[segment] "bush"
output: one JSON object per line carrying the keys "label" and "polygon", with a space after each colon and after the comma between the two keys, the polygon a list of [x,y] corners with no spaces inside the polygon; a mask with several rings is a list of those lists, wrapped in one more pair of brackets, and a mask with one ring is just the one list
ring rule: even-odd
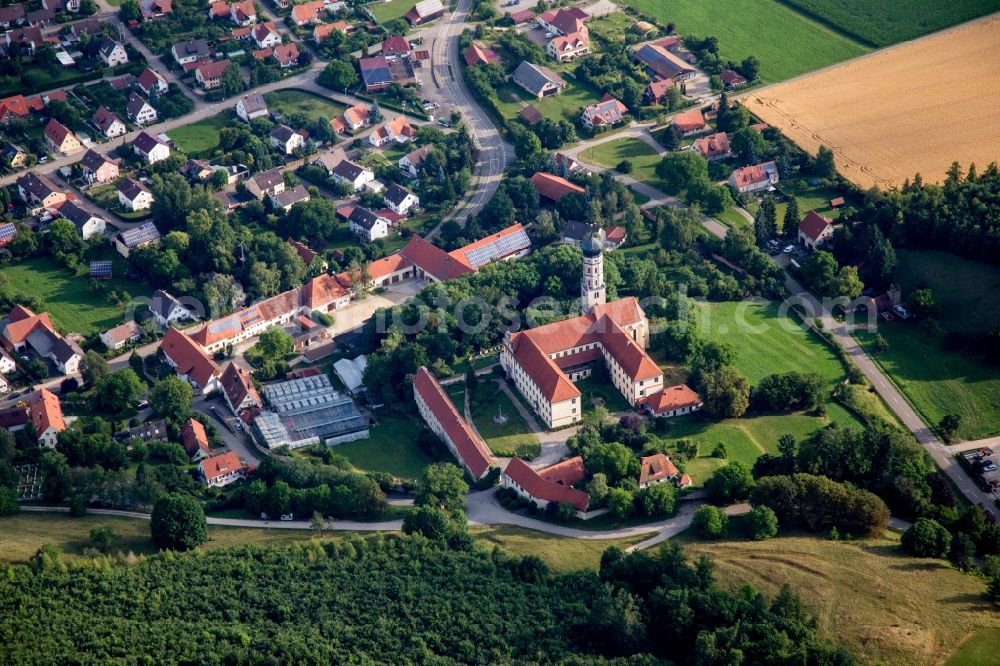
{"label": "bush", "polygon": [[207,523],[202,506],[193,498],[180,495],[173,495],[161,499],[154,505],[150,527],[152,540],[159,548],[184,551],[193,549],[207,540]]}
{"label": "bush", "polygon": [[692,519],[691,527],[694,529],[695,533],[704,538],[717,539],[724,537],[726,535],[728,522],[728,516],[722,509],[709,505],[704,505],[696,511]]}
{"label": "bush", "polygon": [[900,544],[903,550],[908,553],[920,557],[926,557],[943,558],[947,556],[950,548],[952,536],[949,531],[935,520],[928,518],[920,518],[908,529],[903,533]]}
{"label": "bush", "polygon": [[717,504],[728,504],[738,501],[742,501],[748,499],[754,486],[754,480],[751,470],[746,464],[739,461],[734,461],[724,467],[717,469],[705,483],[705,489],[711,501]]}
{"label": "bush", "polygon": [[630,174],[633,170],[633,163],[629,160],[626,159],[621,161],[617,164],[616,169],[619,173],[626,174]]}
{"label": "bush", "polygon": [[774,537],[777,533],[779,524],[777,517],[773,510],[766,506],[762,506],[752,509],[748,515],[748,525],[751,538],[755,540],[765,540]]}

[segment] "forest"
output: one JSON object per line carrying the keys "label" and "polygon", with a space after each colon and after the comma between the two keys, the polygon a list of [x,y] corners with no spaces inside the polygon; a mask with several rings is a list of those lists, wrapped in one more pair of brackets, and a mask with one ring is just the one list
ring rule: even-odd
{"label": "forest", "polygon": [[679,664],[853,664],[853,658],[817,635],[815,621],[796,594],[786,587],[772,600],[748,586],[731,595],[716,584],[710,560],[689,561],[678,546],[664,546],[658,553],[625,554],[613,547],[603,554],[600,570],[553,576],[538,557],[519,558],[470,546],[457,550],[440,549],[421,537],[382,536],[274,547],[251,546],[208,553],[176,553],[67,566],[53,549],[44,547],[27,565],[8,566],[0,580],[0,643],[7,647],[6,664],[83,663],[119,664],[148,663],[277,663],[494,664],[498,663],[651,664],[667,660]]}

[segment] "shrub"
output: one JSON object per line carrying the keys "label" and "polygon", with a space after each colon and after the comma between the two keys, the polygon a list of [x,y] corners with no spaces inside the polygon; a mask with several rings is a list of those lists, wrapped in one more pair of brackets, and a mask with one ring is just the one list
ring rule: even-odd
{"label": "shrub", "polygon": [[207,540],[207,523],[202,506],[193,498],[180,495],[173,495],[161,499],[154,505],[150,525],[152,541],[161,549],[171,549],[184,551],[193,549]]}
{"label": "shrub", "polygon": [[906,552],[919,557],[928,557],[943,558],[947,556],[951,545],[951,535],[949,531],[934,519],[926,518],[920,518],[908,529],[903,534],[900,542],[902,549]]}
{"label": "shrub", "polygon": [[748,516],[749,529],[751,538],[755,540],[765,540],[773,537],[777,534],[778,528],[778,520],[776,515],[773,510],[766,506],[761,506],[752,509]]}
{"label": "shrub", "polygon": [[693,517],[691,525],[696,534],[704,538],[717,539],[724,537],[727,531],[728,517],[722,509],[709,505],[704,505],[696,511]]}

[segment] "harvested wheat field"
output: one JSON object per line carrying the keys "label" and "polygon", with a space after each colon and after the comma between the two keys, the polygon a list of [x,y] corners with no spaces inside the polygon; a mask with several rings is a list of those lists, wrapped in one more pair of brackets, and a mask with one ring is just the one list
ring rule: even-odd
{"label": "harvested wheat field", "polygon": [[994,16],[866,56],[789,82],[750,93],[741,100],[756,116],[776,127],[806,151],[815,154],[821,144],[834,149],[839,173],[862,187],[893,187],[919,172],[927,182],[940,182],[952,161],[981,166],[1000,159],[1000,31],[1000,17]]}

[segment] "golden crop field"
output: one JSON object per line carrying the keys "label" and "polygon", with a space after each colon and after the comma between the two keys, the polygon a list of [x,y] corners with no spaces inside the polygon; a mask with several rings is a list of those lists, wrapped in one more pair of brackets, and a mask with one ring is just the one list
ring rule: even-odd
{"label": "golden crop field", "polygon": [[919,172],[926,182],[940,182],[953,160],[967,167],[971,161],[981,168],[1000,159],[1000,43],[1000,17],[994,16],[912,42],[906,43],[778,85],[749,93],[741,100],[756,116],[776,127],[797,144],[814,155],[822,144],[834,149],[839,173],[861,186],[893,187]]}

